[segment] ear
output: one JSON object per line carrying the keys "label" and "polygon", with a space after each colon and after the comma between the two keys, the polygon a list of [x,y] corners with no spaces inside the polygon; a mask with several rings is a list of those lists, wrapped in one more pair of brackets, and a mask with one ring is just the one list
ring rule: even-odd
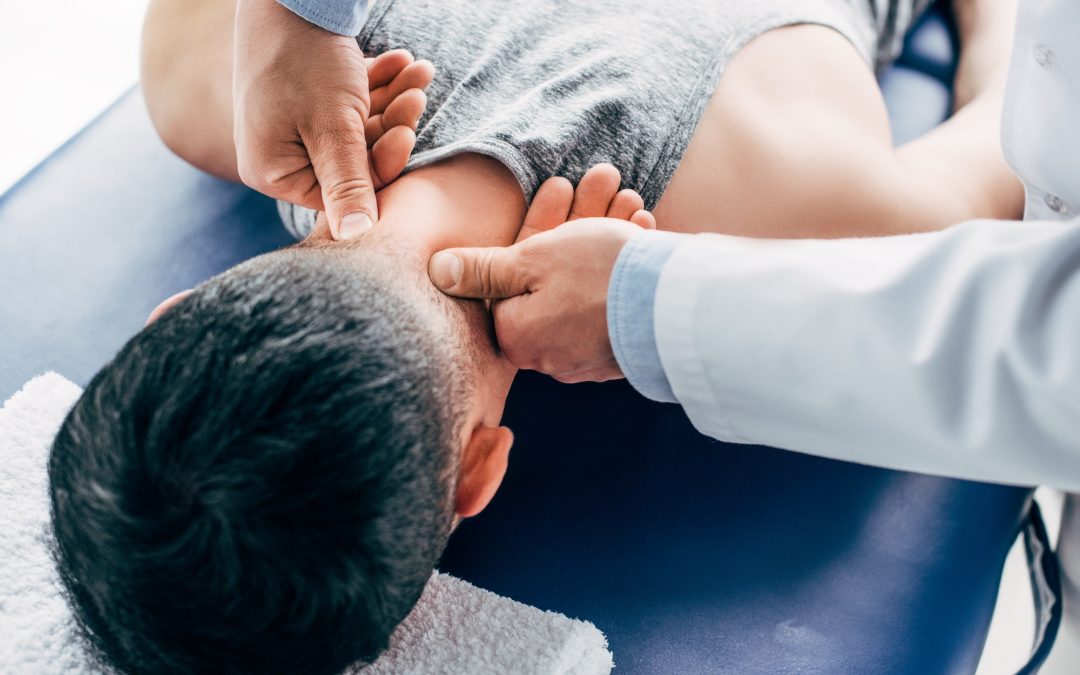
{"label": "ear", "polygon": [[180,302],[194,291],[194,289],[189,289],[173,295],[162,302],[153,310],[146,321],[145,326],[148,326],[162,316],[167,311]]}
{"label": "ear", "polygon": [[507,469],[509,452],[513,442],[513,433],[507,427],[477,427],[463,451],[455,505],[455,512],[462,517],[471,517],[482,511],[492,499],[503,479]]}

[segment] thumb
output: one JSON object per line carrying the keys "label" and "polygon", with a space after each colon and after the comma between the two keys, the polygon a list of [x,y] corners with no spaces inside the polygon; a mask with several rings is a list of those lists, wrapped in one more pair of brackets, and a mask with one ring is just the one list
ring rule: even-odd
{"label": "thumb", "polygon": [[378,221],[378,208],[368,162],[367,147],[362,131],[355,131],[352,141],[334,145],[328,148],[313,148],[312,163],[320,187],[332,237],[337,240],[352,239],[369,230]]}
{"label": "thumb", "polygon": [[449,249],[435,253],[429,261],[429,276],[434,285],[446,294],[463,298],[502,299],[524,294],[530,290],[527,280],[528,271],[522,268],[517,245],[505,248],[500,247],[482,248],[463,248]]}

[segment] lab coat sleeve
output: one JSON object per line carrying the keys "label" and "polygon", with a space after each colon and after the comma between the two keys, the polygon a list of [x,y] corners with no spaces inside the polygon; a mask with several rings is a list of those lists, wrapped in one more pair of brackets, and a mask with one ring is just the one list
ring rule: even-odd
{"label": "lab coat sleeve", "polygon": [[346,36],[354,36],[358,34],[365,18],[367,7],[367,0],[278,0],[280,4],[287,8],[308,21],[329,31]]}
{"label": "lab coat sleeve", "polygon": [[610,276],[607,300],[607,319],[609,338],[613,353],[624,376],[638,392],[653,400],[672,403],[677,402],[659,356],[654,332],[654,301],[659,280],[667,261],[682,239],[683,235],[669,232],[654,232],[648,237],[637,237],[628,242],[622,249]]}
{"label": "lab coat sleeve", "polygon": [[723,440],[781,447],[844,460],[918,472],[1005,483],[1048,484],[1080,492],[1080,218],[1069,222],[973,222],[935,233],[888,238],[775,242],[713,235],[685,235],[665,263],[656,290],[653,318],[658,354],[674,394],[700,432]]}

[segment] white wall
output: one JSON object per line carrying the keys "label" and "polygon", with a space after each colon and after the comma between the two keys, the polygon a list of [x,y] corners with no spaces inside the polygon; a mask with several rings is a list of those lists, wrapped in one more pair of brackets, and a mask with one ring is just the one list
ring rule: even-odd
{"label": "white wall", "polygon": [[4,191],[105,108],[136,81],[138,73],[138,39],[147,0],[0,0],[0,194]]}

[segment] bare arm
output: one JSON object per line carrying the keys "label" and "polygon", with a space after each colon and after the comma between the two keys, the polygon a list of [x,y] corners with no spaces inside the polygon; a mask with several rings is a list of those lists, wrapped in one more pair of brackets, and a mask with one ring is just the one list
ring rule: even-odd
{"label": "bare arm", "polygon": [[1023,194],[1020,184],[1005,163],[1000,144],[1005,81],[1012,47],[1016,8],[1015,0],[953,0],[961,41],[961,51],[954,83],[954,116],[932,131],[900,148],[897,153],[900,163],[910,172],[949,187],[970,206],[971,217],[1020,218]]}
{"label": "bare arm", "polygon": [[224,179],[239,182],[233,136],[232,82],[232,46],[236,3],[226,0],[151,0],[144,23],[141,50],[141,85],[150,116],[160,136],[173,152],[200,169]]}
{"label": "bare arm", "polygon": [[957,85],[962,109],[944,125],[899,149],[894,149],[884,101],[870,68],[841,34],[820,26],[796,26],[768,32],[747,45],[732,61],[719,83],[679,168],[655,212],[660,228],[687,232],[708,231],[769,238],[826,238],[899,234],[940,229],[971,218],[1011,218],[1020,215],[1023,190],[1003,160],[999,136],[1002,87],[1011,39],[1011,3],[979,2],[980,18],[969,20]]}

